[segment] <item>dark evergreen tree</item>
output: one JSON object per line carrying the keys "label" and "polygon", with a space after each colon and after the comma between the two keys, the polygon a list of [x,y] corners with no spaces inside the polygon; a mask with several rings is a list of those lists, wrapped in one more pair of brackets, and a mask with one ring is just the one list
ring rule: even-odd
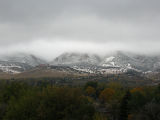
{"label": "dark evergreen tree", "polygon": [[128,90],[123,98],[121,103],[120,110],[119,120],[128,120],[129,109],[129,105],[128,104],[131,97],[130,91]]}

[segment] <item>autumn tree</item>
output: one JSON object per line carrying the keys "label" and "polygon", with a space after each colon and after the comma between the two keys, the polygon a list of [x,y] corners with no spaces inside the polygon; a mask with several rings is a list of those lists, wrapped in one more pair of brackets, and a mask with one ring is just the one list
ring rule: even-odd
{"label": "autumn tree", "polygon": [[90,86],[88,86],[85,91],[86,91],[86,94],[91,97],[95,97],[96,92],[95,88],[94,88]]}
{"label": "autumn tree", "polygon": [[115,93],[115,90],[114,90],[110,88],[107,88],[103,90],[100,94],[99,99],[100,99],[102,103],[109,102],[111,101]]}
{"label": "autumn tree", "polygon": [[142,88],[134,88],[130,90],[131,94],[131,99],[129,103],[132,109],[132,111],[134,111],[138,109],[139,108],[143,107],[146,103],[147,102],[144,92]]}

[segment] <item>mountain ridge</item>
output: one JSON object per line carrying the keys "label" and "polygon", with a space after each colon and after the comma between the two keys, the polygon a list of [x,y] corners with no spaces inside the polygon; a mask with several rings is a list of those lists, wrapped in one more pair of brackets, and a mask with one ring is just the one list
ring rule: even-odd
{"label": "mountain ridge", "polygon": [[4,72],[18,73],[23,72],[29,69],[31,69],[37,66],[63,66],[67,66],[77,71],[90,73],[111,74],[115,74],[127,72],[129,70],[133,70],[133,71],[145,73],[150,72],[156,72],[160,70],[160,55],[151,55],[153,56],[138,54],[120,51],[115,52],[104,55],[102,55],[87,53],[82,53],[70,52],[64,53],[58,56],[53,60],[50,62],[48,62],[36,56],[31,54],[27,54],[23,53],[19,54],[8,55],[1,57],[0,58],[0,70]]}
{"label": "mountain ridge", "polygon": [[0,69],[2,72],[13,73],[20,73],[30,69],[37,66],[38,65],[42,64],[46,64],[47,62],[43,60],[42,59],[35,56],[31,54],[21,53],[14,53],[16,54],[5,55],[1,56],[0,59]]}
{"label": "mountain ridge", "polygon": [[[121,51],[117,51],[117,52],[110,54],[104,55],[106,56],[101,56],[96,54],[92,54],[82,53],[81,54],[77,53],[69,53],[63,54],[54,59],[54,61],[52,61],[52,65],[62,65],[70,66],[75,68],[79,68],[82,70],[83,68],[92,69],[87,66],[97,66],[97,69],[101,69],[101,70],[97,70],[100,71],[102,74],[102,70],[103,68],[103,71],[108,71],[110,70],[116,72],[117,70],[118,74],[120,72],[125,72],[128,70],[134,70],[140,72],[144,72],[153,71],[153,72],[160,68],[160,56],[151,56],[136,54],[130,53],[126,53]],[[97,57],[92,57],[95,56]],[[94,59],[97,58],[99,59]],[[93,61],[95,62],[90,62]],[[88,57],[85,57],[86,56]]]}

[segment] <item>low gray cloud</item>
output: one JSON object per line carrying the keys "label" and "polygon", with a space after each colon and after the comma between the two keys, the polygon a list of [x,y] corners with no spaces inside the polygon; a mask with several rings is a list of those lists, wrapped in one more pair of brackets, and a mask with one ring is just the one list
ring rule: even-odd
{"label": "low gray cloud", "polygon": [[[48,58],[51,56],[53,57],[61,52],[70,51],[73,49],[73,51],[91,51],[95,48],[102,49],[98,52],[113,50],[128,50],[138,52],[156,53],[160,52],[159,46],[160,42],[160,22],[160,6],[160,1],[156,0],[88,0],[0,0],[0,49],[2,53],[13,51],[23,51],[34,52],[37,54],[41,54],[45,56],[48,52]],[[78,46],[83,46],[84,43],[85,49]],[[50,56],[50,51],[52,51],[52,55]],[[73,44],[75,46],[72,48]]]}

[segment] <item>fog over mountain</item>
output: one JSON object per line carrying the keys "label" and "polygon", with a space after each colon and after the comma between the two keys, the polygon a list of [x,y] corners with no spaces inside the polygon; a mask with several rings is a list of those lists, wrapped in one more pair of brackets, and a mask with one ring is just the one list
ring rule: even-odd
{"label": "fog over mountain", "polygon": [[20,52],[31,53],[42,57],[46,59],[51,60],[61,54],[65,52],[73,52],[92,53],[105,54],[111,51],[119,50],[133,52],[137,53],[152,54],[160,54],[160,13],[160,1],[156,0],[111,0],[0,0],[0,54],[8,54],[16,52]]}

